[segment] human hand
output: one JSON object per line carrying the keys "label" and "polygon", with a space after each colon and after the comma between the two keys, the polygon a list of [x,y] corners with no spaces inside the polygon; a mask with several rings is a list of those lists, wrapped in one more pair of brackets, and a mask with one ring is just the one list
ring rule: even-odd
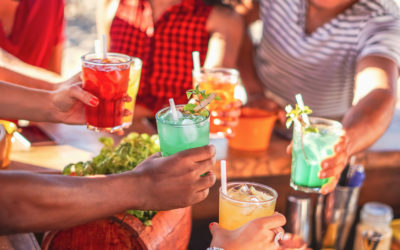
{"label": "human hand", "polygon": [[[322,194],[326,194],[332,192],[335,188],[340,178],[340,176],[345,167],[349,157],[348,146],[349,139],[344,130],[342,135],[334,146],[334,155],[325,159],[321,163],[321,169],[318,174],[319,179],[332,177],[329,182],[323,185],[320,191]],[[287,154],[291,154],[292,150],[292,140],[286,150]]]}
{"label": "human hand", "polygon": [[349,143],[349,139],[344,129],[343,133],[339,140],[334,147],[334,155],[325,159],[321,163],[321,169],[318,174],[320,178],[327,178],[332,177],[329,182],[322,186],[320,193],[325,194],[332,192],[335,188],[339,180],[341,174],[345,167],[349,157],[350,156],[348,147]]}
{"label": "human hand", "polygon": [[[167,210],[189,206],[204,200],[208,195],[210,187],[214,185],[216,178],[211,169],[215,163],[215,147],[211,145],[182,151],[167,157],[161,157],[159,153],[152,156],[144,161],[132,171],[139,176],[141,189],[147,192],[142,197],[144,200],[140,209],[161,210]],[[207,175],[200,176],[205,173]]]}
{"label": "human hand", "polygon": [[211,115],[214,119],[213,121],[215,125],[222,126],[230,128],[234,127],[238,125],[239,117],[241,113],[242,102],[239,100],[237,100],[223,107],[222,110],[216,111],[211,111]]}
{"label": "human hand", "polygon": [[251,249],[252,250],[278,249],[279,245],[275,241],[275,237],[282,239],[284,231],[281,227],[286,223],[286,218],[281,214],[275,212],[272,216],[264,217],[253,220],[249,222],[237,229],[232,231],[223,229],[219,224],[214,222],[210,224],[210,229],[212,237],[211,247],[217,247],[222,248],[225,250],[238,250],[242,249],[247,250]]}
{"label": "human hand", "polygon": [[51,109],[52,117],[55,122],[59,122],[71,124],[86,124],[85,111],[84,104],[94,107],[98,105],[99,101],[97,97],[86,91],[81,88],[82,83],[80,79],[80,75],[78,74],[67,80],[57,85],[54,90],[51,91],[51,97],[53,106]]}
{"label": "human hand", "polygon": [[260,93],[259,94],[251,95],[248,96],[248,100],[246,106],[262,109],[270,111],[276,112],[277,116],[278,116],[278,120],[281,124],[285,124],[286,118],[286,113],[282,107],[277,103],[271,99],[266,97],[264,94]]}

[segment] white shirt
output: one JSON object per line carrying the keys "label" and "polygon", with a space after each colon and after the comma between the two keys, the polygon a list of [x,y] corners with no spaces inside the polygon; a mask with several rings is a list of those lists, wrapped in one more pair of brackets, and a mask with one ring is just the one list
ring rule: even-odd
{"label": "white shirt", "polygon": [[305,20],[308,0],[260,0],[260,16],[263,23],[263,35],[256,53],[255,61],[257,73],[267,90],[278,96],[288,103],[295,104],[294,94],[302,93],[305,104],[312,108],[314,116],[335,117],[342,116],[352,105],[356,64],[362,58],[369,55],[378,55],[391,59],[400,66],[400,25],[399,8],[393,0],[360,0],[351,7],[309,35],[305,33]]}

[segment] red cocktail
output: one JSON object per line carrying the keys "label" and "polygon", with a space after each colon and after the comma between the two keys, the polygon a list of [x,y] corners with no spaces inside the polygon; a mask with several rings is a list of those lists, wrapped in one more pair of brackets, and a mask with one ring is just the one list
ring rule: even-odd
{"label": "red cocktail", "polygon": [[98,97],[99,103],[97,107],[86,106],[86,116],[88,128],[97,131],[105,131],[114,132],[122,129],[124,104],[124,97],[127,93],[131,61],[131,57],[122,54],[114,53],[107,53],[107,58],[101,59],[93,53],[91,53],[82,57],[83,89],[93,94]]}

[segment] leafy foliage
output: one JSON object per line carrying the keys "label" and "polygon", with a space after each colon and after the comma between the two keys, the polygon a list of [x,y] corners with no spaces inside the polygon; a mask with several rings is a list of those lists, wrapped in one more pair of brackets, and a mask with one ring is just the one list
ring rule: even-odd
{"label": "leafy foliage", "polygon": [[[132,170],[141,162],[151,155],[160,151],[159,140],[158,135],[149,136],[148,134],[131,133],[122,139],[119,145],[114,146],[114,140],[110,137],[103,137],[98,140],[104,145],[99,154],[90,161],[82,162],[72,163],[63,168],[63,175],[89,176],[99,174],[114,174]],[[151,220],[156,213],[155,211],[128,210],[127,213],[135,216],[146,225],[151,225]]]}
{"label": "leafy foliage", "polygon": [[[190,101],[191,97],[197,103],[189,103],[184,106],[184,111],[185,111],[192,114],[198,114],[204,116],[208,116],[208,113],[204,108],[196,112],[194,109],[201,101],[201,100],[206,99],[212,94],[210,93],[206,93],[206,91],[205,90],[201,90],[199,89],[199,85],[198,85],[194,88],[196,89],[191,89],[187,91],[186,92],[187,97]],[[217,96],[213,99],[216,100],[220,100],[222,99],[218,96]]]}

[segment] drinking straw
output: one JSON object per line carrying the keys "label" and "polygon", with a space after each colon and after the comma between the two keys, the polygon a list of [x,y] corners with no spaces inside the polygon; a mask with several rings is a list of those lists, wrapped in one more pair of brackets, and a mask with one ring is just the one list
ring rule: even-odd
{"label": "drinking straw", "polygon": [[193,67],[194,71],[196,74],[200,72],[200,55],[198,51],[193,51],[192,53],[193,63]]}
{"label": "drinking straw", "polygon": [[227,193],[227,183],[226,166],[226,162],[225,160],[221,160],[220,166],[221,168],[221,187],[222,193],[226,195]]}
{"label": "drinking straw", "polygon": [[94,43],[96,57],[99,58],[101,58],[101,41],[97,39],[96,39]]}
{"label": "drinking straw", "polygon": [[102,39],[103,51],[102,49],[103,55],[103,59],[106,59],[107,57],[107,38],[105,34],[102,35]]}
{"label": "drinking straw", "polygon": [[[300,93],[295,96],[295,97],[298,105],[300,109],[304,109],[304,105],[305,107],[302,96]],[[302,114],[301,116],[304,122],[308,125],[310,125],[310,122],[307,114]]]}
{"label": "drinking straw", "polygon": [[172,114],[173,118],[175,121],[178,120],[177,112],[175,104],[173,98],[171,98],[169,99],[170,107]]}

